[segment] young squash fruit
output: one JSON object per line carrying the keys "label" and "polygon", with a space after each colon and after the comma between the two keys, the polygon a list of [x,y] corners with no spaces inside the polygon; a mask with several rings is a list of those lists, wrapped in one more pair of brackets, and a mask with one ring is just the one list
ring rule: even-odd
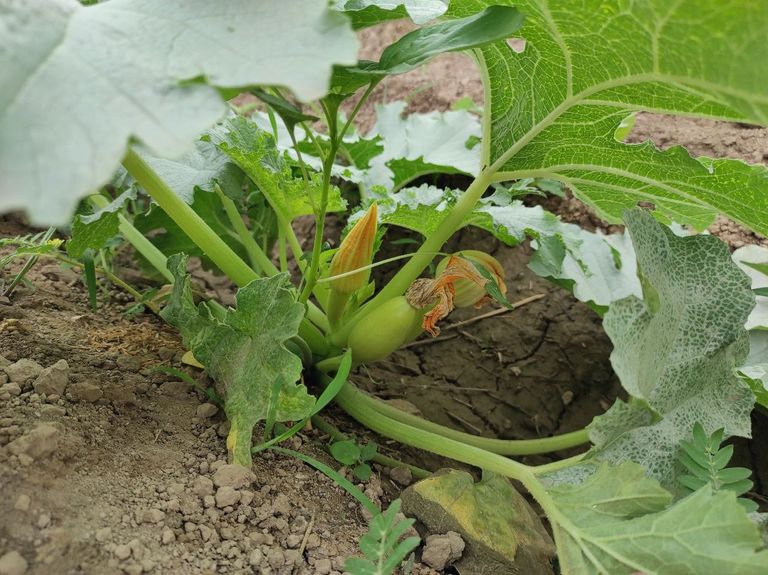
{"label": "young squash fruit", "polygon": [[357,363],[374,362],[385,358],[402,345],[416,337],[421,331],[422,318],[427,309],[418,309],[412,306],[404,296],[398,296],[387,301],[362,319],[355,325],[350,335],[348,342],[353,354],[353,360]]}

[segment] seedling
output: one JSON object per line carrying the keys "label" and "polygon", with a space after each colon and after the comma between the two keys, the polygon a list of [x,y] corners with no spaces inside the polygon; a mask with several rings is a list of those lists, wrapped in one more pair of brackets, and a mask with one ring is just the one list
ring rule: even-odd
{"label": "seedling", "polygon": [[[683,149],[624,144],[634,114],[644,110],[766,125],[768,120],[766,97],[768,46],[768,9],[765,3],[724,3],[714,0],[648,4],[609,0],[581,3],[516,2],[514,6],[475,1],[392,4],[375,0],[302,3],[192,0],[174,4],[116,0],[85,7],[73,1],[12,2],[0,11],[0,51],[13,63],[0,90],[0,210],[25,209],[34,223],[66,225],[78,201],[92,193],[87,215],[73,221],[69,255],[52,246],[27,246],[16,255],[49,255],[85,268],[81,256],[120,234],[174,289],[160,315],[179,329],[186,346],[217,383],[232,428],[226,442],[233,462],[250,466],[253,454],[286,439],[331,400],[364,425],[391,439],[518,480],[537,501],[551,523],[563,573],[766,573],[768,557],[756,526],[732,493],[708,483],[681,498],[679,472],[678,454],[694,420],[704,432],[747,437],[755,397],[735,371],[747,362],[747,324],[756,296],[724,244],[712,236],[679,237],[666,225],[673,222],[701,232],[721,213],[762,234],[768,234],[768,171],[731,159],[694,158]],[[456,304],[505,303],[503,271],[484,256],[443,252],[445,242],[459,230],[469,225],[484,229],[512,247],[530,237],[535,252],[529,266],[598,310],[614,346],[612,363],[628,395],[585,429],[552,438],[502,440],[463,433],[397,410],[346,382],[351,365],[378,361],[424,332],[434,335]],[[384,78],[413,70],[433,57],[449,51],[470,51],[485,85],[482,111],[473,108],[401,118],[404,103],[382,106],[372,134],[356,134],[353,121]],[[628,234],[601,235],[580,229],[518,199],[519,190],[535,182],[565,186],[609,223],[625,223]],[[407,14],[425,25],[384,49],[378,62],[357,62],[354,30]],[[371,282],[377,247],[391,226],[406,227],[424,238],[383,286]],[[240,287],[235,308],[195,299],[187,267],[190,254]],[[589,444],[587,453],[538,468],[510,458]],[[412,185],[426,174],[466,174],[473,179],[464,191]],[[348,214],[347,232],[334,252],[323,242],[329,213]],[[292,222],[303,215],[314,218],[314,238],[305,254]],[[245,88],[261,100],[247,115],[223,102]],[[357,187],[360,204],[349,205],[336,183]],[[376,535],[365,544],[393,550],[389,536]],[[266,420],[265,440],[254,448],[253,429]],[[298,422],[271,438],[274,423]],[[447,256],[444,269],[430,267]]]}
{"label": "seedling", "polygon": [[369,462],[377,455],[378,446],[373,442],[368,442],[364,444],[359,444],[351,440],[341,440],[330,445],[330,454],[340,463],[349,467],[354,477],[361,481],[365,482],[370,479],[372,472]]}

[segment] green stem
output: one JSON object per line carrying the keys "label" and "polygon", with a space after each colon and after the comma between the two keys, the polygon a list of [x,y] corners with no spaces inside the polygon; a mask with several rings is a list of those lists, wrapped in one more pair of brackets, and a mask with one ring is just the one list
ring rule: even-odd
{"label": "green stem", "polygon": [[[118,213],[119,229],[124,238],[163,276],[166,281],[173,283],[174,279],[167,267],[166,262],[166,256],[140,232],[136,229],[133,225],[122,213]],[[98,194],[90,197],[91,204],[100,209],[106,207],[109,203],[104,196]]]}
{"label": "green stem", "polygon": [[[509,440],[481,437],[455,430],[404,412],[361,391],[352,384],[348,382],[343,388],[344,396],[340,392],[339,397],[346,398],[354,397],[355,409],[368,413],[374,413],[382,415],[390,419],[407,425],[412,428],[432,433],[468,446],[479,448],[495,454],[510,456],[520,456],[547,453],[575,447],[589,442],[587,430],[580,430],[558,436],[526,440]],[[336,358],[329,358],[326,365],[332,365]],[[347,404],[340,403],[341,407],[347,412]]]}
{"label": "green stem", "polygon": [[443,219],[434,233],[430,234],[414,255],[376,296],[366,304],[343,326],[333,335],[333,344],[343,347],[354,325],[366,315],[383,303],[394,297],[402,295],[433,259],[433,253],[439,251],[444,244],[462,224],[465,218],[474,208],[477,202],[489,185],[492,173],[484,170],[475,179],[469,187],[461,196],[456,204]]}
{"label": "green stem", "polygon": [[288,270],[288,266],[286,246],[286,241],[285,234],[282,227],[278,226],[278,247],[279,251],[280,271],[285,272]]}
{"label": "green stem", "polygon": [[[183,230],[238,287],[243,287],[260,276],[246,264],[207,224],[197,213],[178,196],[171,189],[149,165],[133,150],[129,149],[123,162],[125,168],[179,227]],[[306,316],[313,322],[325,330],[329,329],[327,319],[322,311],[310,302]]]}
{"label": "green stem", "polygon": [[244,223],[242,217],[233,200],[224,194],[219,185],[215,183],[214,188],[216,193],[220,199],[230,222],[236,232],[248,255],[253,267],[257,269],[267,276],[275,275],[280,272],[263,251]]}
{"label": "green stem", "polygon": [[[432,473],[422,468],[412,465],[382,454],[377,453],[372,459],[375,462],[390,468],[407,467],[411,472],[412,476],[418,479],[423,479],[431,476]],[[333,425],[318,415],[314,415],[311,420],[314,426],[322,432],[327,434],[335,441],[341,441],[348,440],[348,437]]]}
{"label": "green stem", "polygon": [[172,191],[165,181],[130,147],[122,163],[126,169],[166,213],[206,254],[227,276],[239,286],[242,287],[259,277],[205,222],[194,210]]}

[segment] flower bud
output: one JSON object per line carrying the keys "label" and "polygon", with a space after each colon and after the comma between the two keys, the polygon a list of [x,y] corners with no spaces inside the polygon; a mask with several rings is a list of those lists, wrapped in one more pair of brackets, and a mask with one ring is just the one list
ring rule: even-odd
{"label": "flower bud", "polygon": [[[344,274],[371,264],[377,232],[377,206],[374,202],[363,217],[358,220],[342,242],[331,262],[329,273],[333,276]],[[367,269],[329,281],[330,289],[338,293],[348,295],[367,285],[370,275],[370,269]]]}
{"label": "flower bud", "polygon": [[[476,306],[482,305],[487,296],[486,290],[475,282],[467,279],[458,279],[453,284],[455,291],[453,303],[456,308]],[[493,275],[502,294],[506,294],[507,290],[504,280],[504,269],[495,258],[484,252],[476,250],[464,250],[455,254],[468,260],[477,267],[482,266]],[[449,255],[438,263],[436,270],[438,276],[444,271],[450,259]]]}

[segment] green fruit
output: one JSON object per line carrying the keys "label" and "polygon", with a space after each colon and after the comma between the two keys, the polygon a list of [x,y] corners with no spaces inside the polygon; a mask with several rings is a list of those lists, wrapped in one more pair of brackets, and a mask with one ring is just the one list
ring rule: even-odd
{"label": "green fruit", "polygon": [[377,361],[385,358],[406,342],[413,332],[421,323],[424,310],[419,310],[411,306],[404,296],[398,296],[387,301],[367,315],[354,326],[350,335],[348,342],[353,354],[353,360],[358,363],[365,363]]}

